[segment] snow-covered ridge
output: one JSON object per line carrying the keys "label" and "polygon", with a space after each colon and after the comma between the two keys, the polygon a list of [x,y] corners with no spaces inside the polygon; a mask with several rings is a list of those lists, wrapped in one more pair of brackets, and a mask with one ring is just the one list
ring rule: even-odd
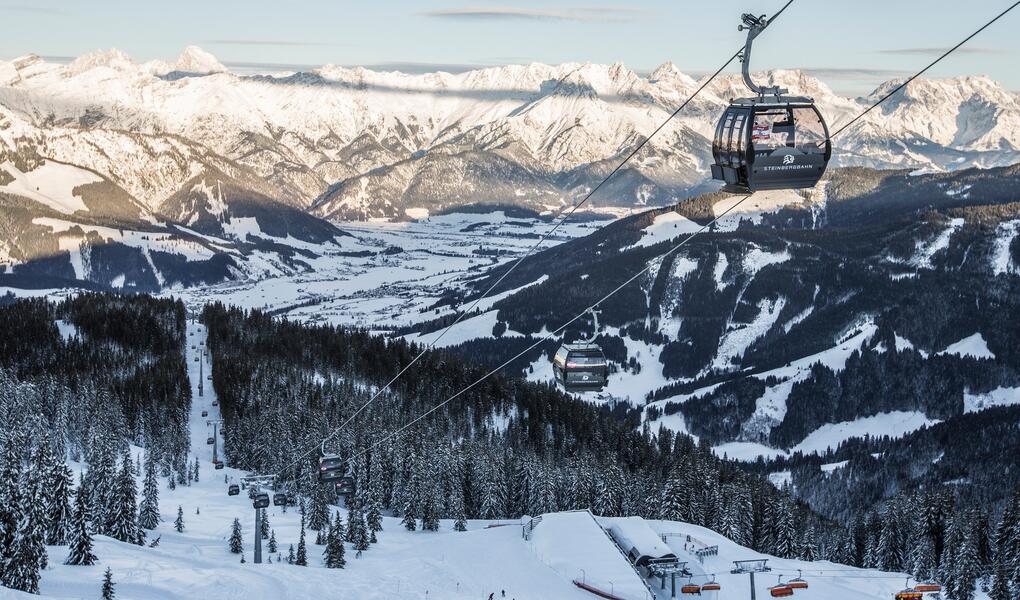
{"label": "snow-covered ridge", "polygon": [[[386,202],[400,203],[432,182],[465,176],[466,166],[422,161],[425,156],[447,160],[463,151],[484,152],[539,175],[587,168],[622,152],[663,120],[698,84],[667,62],[645,77],[619,63],[610,65],[584,63],[508,65],[455,74],[439,72],[416,75],[328,65],[303,73],[284,72],[247,76],[232,73],[212,55],[192,45],[173,62],[155,61],[140,64],[118,49],[93,52],[61,65],[30,55],[0,63],[0,121],[6,108],[21,123],[0,134],[0,146],[14,147],[14,137],[40,138],[40,131],[115,130],[155,136],[176,135],[225,158],[236,160],[285,191],[293,203],[307,207],[334,183],[349,182],[321,215],[366,205],[370,213]],[[873,111],[840,138],[836,162],[885,166],[906,164],[937,170],[1020,161],[1020,102],[997,83],[981,76],[914,81],[883,111]],[[723,75],[711,84],[648,148],[648,159],[634,166],[656,185],[689,188],[705,180],[709,143],[718,113],[732,97],[746,95],[738,75]],[[774,70],[760,77],[815,98],[831,125],[858,113],[868,100],[840,97],[818,79],[797,70]],[[97,171],[122,185],[151,208],[180,188],[164,188],[150,197],[137,192],[155,166],[143,162],[134,173],[112,173],[130,168],[111,164]],[[107,152],[128,140],[96,136],[61,159],[95,168],[88,154]],[[502,164],[493,164],[489,175],[515,182],[527,201],[540,182],[522,182]],[[633,202],[659,201],[644,182],[635,188]],[[134,141],[136,152],[159,152]]]}

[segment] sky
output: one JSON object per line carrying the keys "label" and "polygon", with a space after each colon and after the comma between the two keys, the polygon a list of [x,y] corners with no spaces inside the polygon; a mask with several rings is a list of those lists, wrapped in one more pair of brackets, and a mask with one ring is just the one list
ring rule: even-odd
{"label": "sky", "polygon": [[[32,0],[0,1],[0,60],[32,53],[61,60],[101,48],[117,47],[139,61],[174,58],[185,45],[199,45],[236,70],[282,65],[292,69],[331,64],[399,69],[414,72],[439,69],[454,71],[499,64],[533,62],[620,62],[643,73],[668,60],[692,75],[713,71],[744,42],[736,28],[741,13],[771,14],[782,6],[783,0],[745,0],[736,4],[705,0],[579,1],[411,0],[355,1],[177,0],[173,2]],[[870,91],[881,82],[913,73],[1007,7],[1015,0],[797,0],[756,43],[751,68],[805,68],[841,93],[859,95]],[[1020,21],[1020,7],[933,70],[930,76],[988,75],[1012,91],[1020,91],[1020,36],[1014,35]]]}

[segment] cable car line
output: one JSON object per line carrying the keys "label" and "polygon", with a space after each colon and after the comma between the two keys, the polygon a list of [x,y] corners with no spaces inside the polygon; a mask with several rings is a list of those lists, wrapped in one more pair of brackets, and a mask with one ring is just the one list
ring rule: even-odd
{"label": "cable car line", "polygon": [[892,96],[904,88],[914,80],[922,75],[956,50],[958,49],[1017,7],[1020,6],[1020,0],[1018,0],[964,39],[937,58],[922,69],[899,85],[846,124],[842,126],[829,136],[830,139],[835,137],[862,118],[872,110],[887,100]]}
{"label": "cable car line", "polygon": [[[503,363],[489,371],[442,402],[431,408],[414,419],[368,446],[363,450],[351,456],[350,461],[361,457],[391,439],[397,436],[462,395],[528,352],[557,335],[590,311],[595,309],[602,303],[651,270],[653,265],[649,264],[609,292],[590,306],[537,341]],[[701,233],[709,229],[753,195],[749,193],[709,222],[690,234],[679,243],[660,256],[668,256],[676,252]]]}
{"label": "cable car line", "polygon": [[[580,313],[530,346],[443,401],[354,455],[349,460],[359,458],[389,440],[397,436],[473,388],[492,375],[563,330],[651,269],[650,264]],[[734,60],[742,55],[745,49],[741,49],[710,77],[676,110],[658,127],[633,150],[594,188],[540,239],[539,244],[556,230],[607,181],[614,175],[699,93]],[[1020,4],[1018,0],[1010,6],[878,101],[868,107],[853,119],[831,134],[825,136],[824,143],[828,146],[829,141],[844,131],[894,94],[1010,12]],[[724,217],[752,196],[754,192],[751,187],[748,194],[661,256],[667,256],[677,251],[695,237]],[[753,35],[749,34],[747,49],[755,36],[766,28],[795,1],[789,0],[771,19],[757,18],[745,14],[745,23],[757,32]],[[360,413],[443,336],[468,313],[465,312],[418,355],[354,414]],[[537,248],[537,244],[530,248],[526,254],[513,263],[509,269],[472,304],[472,309],[498,285],[526,258]],[[337,429],[328,434],[321,442],[320,448],[352,420],[353,414]],[[311,453],[314,449],[301,454],[279,472],[286,471]],[[779,97],[780,88],[772,88],[773,92]]]}
{"label": "cable car line", "polygon": [[[486,379],[575,322],[588,312],[648,271],[652,267],[649,265],[580,313],[524,350],[440,403],[351,457],[352,459],[360,457],[401,433],[471,389]],[[1010,6],[898,87],[900,89],[924,73],[936,64],[1014,9],[1020,4],[1018,0]],[[688,242],[741,204],[753,195],[753,191],[712,220],[709,224],[700,228],[661,256],[667,256],[675,252]],[[848,123],[826,137],[826,142],[845,131],[852,123],[856,122],[893,94],[895,90],[868,107]],[[789,0],[777,14],[761,26],[762,30],[773,22],[794,0]],[[699,88],[699,92],[713,78],[719,74],[722,68]],[[723,67],[731,63],[743,51],[739,51]],[[626,160],[633,156],[633,151]],[[661,130],[662,126],[654,131]]]}
{"label": "cable car line", "polygon": [[[430,350],[456,325],[473,312],[480,302],[486,298],[527,258],[551,236],[582,206],[612,178],[681,112],[716,78],[745,52],[743,46],[710,76],[660,124],[649,134],[642,139],[607,175],[564,215],[519,258],[465,310],[433,340],[426,346],[406,365],[384,385],[374,392],[372,396],[349,416],[335,429],[325,436],[319,445],[320,451],[324,448],[325,444],[341,432],[362,412],[374,402]],[[278,472],[282,473],[293,467],[306,457],[314,452],[314,447],[297,457]],[[796,0],[789,0],[768,20],[766,27],[776,20]]]}

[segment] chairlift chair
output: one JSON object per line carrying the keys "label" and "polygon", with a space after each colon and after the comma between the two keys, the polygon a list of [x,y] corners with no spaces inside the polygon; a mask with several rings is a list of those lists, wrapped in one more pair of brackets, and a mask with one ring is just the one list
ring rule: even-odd
{"label": "chairlift chair", "polygon": [[716,580],[714,576],[713,576],[712,580],[701,586],[701,589],[703,592],[708,591],[721,591],[721,586]]}
{"label": "chairlift chair", "polygon": [[942,591],[942,586],[938,584],[932,583],[920,583],[916,585],[915,584],[914,589],[923,593],[938,592]]}
{"label": "chairlift chair", "polygon": [[718,122],[713,141],[712,177],[725,183],[722,191],[745,194],[761,190],[794,189],[810,188],[817,184],[824,173],[832,152],[827,125],[811,97],[786,96],[787,90],[778,86],[764,87],[756,85],[750,76],[749,67],[753,41],[768,25],[768,18],[744,14],[739,29],[749,31],[741,58],[744,83],[757,96],[732,100]]}
{"label": "chairlift chair", "polygon": [[782,584],[782,576],[779,576],[778,584],[769,588],[770,595],[773,597],[788,597],[794,595],[794,591],[793,588],[786,584]]}
{"label": "chairlift chair", "polygon": [[701,595],[702,589],[700,585],[692,583],[689,577],[688,583],[682,585],[681,590],[680,590],[682,594],[691,595]]}
{"label": "chairlift chair", "polygon": [[798,577],[792,579],[786,584],[790,587],[794,589],[808,589],[809,587],[808,582],[802,578],[802,571],[798,569]]}

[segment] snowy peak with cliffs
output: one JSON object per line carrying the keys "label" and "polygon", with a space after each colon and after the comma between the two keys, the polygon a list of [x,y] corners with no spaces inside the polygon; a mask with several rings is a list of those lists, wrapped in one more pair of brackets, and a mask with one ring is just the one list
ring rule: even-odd
{"label": "snowy peak with cliffs", "polygon": [[[23,136],[45,156],[48,137],[98,130],[161,138],[168,144],[189,143],[218,162],[233,162],[273,189],[275,199],[328,218],[403,217],[406,212],[439,211],[459,204],[485,202],[511,203],[544,209],[565,205],[596,183],[607,167],[659,124],[697,88],[698,82],[666,62],[646,77],[620,63],[608,65],[586,63],[507,65],[454,74],[439,72],[416,75],[328,65],[305,72],[284,72],[246,76],[232,73],[207,51],[190,45],[176,60],[139,63],[115,49],[89,53],[63,65],[31,55],[0,63],[0,107],[24,124]],[[885,108],[871,113],[836,140],[835,164],[919,168],[935,171],[1013,163],[1020,157],[1020,108],[1016,97],[985,77],[914,81]],[[707,186],[711,134],[719,114],[730,98],[747,95],[738,74],[721,75],[647,146],[645,160],[630,165],[608,199],[594,200],[619,206],[669,203]],[[841,98],[820,80],[796,69],[759,73],[758,78],[815,98],[832,127],[847,121],[896,82],[888,83],[866,99]],[[148,180],[165,167],[157,154],[139,154],[105,174],[127,189],[154,188],[138,199],[154,209],[182,190],[180,177],[152,187]],[[110,132],[105,140],[80,145],[72,163],[96,165],[119,136]],[[445,189],[435,184],[439,178],[459,185]],[[2,136],[0,144],[12,148],[11,136]]]}

